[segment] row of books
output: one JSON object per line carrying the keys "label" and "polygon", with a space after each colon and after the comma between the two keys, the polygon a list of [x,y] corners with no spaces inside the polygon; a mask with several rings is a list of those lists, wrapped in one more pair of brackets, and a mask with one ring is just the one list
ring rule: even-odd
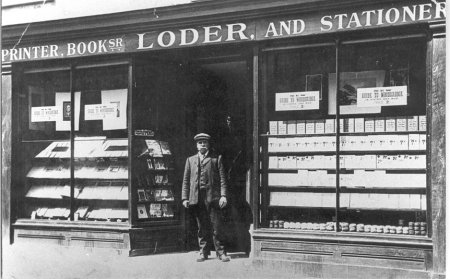
{"label": "row of books", "polygon": [[[382,132],[393,132],[416,131],[426,131],[427,121],[425,114],[420,116],[395,117],[355,118],[350,118],[340,119],[340,132],[347,133],[359,133]],[[269,135],[302,134],[317,134],[336,133],[336,119],[321,119],[319,120],[299,120],[277,121],[269,121]]]}
{"label": "row of books", "polygon": [[159,218],[170,218],[174,217],[174,212],[173,205],[169,204],[161,203],[154,204],[156,203],[152,203],[148,205],[148,208],[146,204],[137,204],[138,219]]}
{"label": "row of books", "polygon": [[[354,174],[340,174],[339,179],[341,187],[379,188],[426,188],[426,173],[409,173],[405,174],[399,173],[386,173],[386,170],[376,170],[372,171],[360,170],[354,170]],[[298,173],[268,173],[268,185],[271,186],[297,187],[301,186],[316,187],[336,187],[336,174],[328,174],[326,170],[298,170]]]}
{"label": "row of books", "polygon": [[146,187],[151,187],[155,185],[170,185],[169,175],[167,174],[163,174],[157,173],[159,174],[142,174],[137,176],[138,184],[138,185],[143,187],[148,186]]}
{"label": "row of books", "polygon": [[[127,162],[115,161],[98,161],[96,162],[88,162],[85,164],[80,166],[76,166],[74,172],[74,177],[78,179],[128,179],[128,167]],[[46,163],[38,164],[32,167],[27,174],[26,178],[40,178],[63,179],[70,179],[70,165],[67,163],[60,163],[50,162]]]}
{"label": "row of books", "polygon": [[[361,193],[340,193],[340,208],[357,209],[381,209],[394,210],[426,210],[426,196],[419,194],[395,194]],[[335,193],[307,193],[277,192],[271,192],[269,205],[273,206],[326,208],[336,208],[336,197]]]}
{"label": "row of books", "polygon": [[[91,138],[75,139],[74,144],[74,158],[88,158],[111,157],[128,157],[128,139],[107,139],[104,137],[93,137]],[[70,158],[70,141],[55,141],[37,155],[36,158]]]}
{"label": "row of books", "polygon": [[[89,220],[106,220],[115,219],[128,220],[128,209],[124,208],[90,208],[87,206],[79,206],[74,214],[75,221],[82,219]],[[39,207],[32,211],[31,215],[31,219],[50,219],[54,218],[63,219],[68,219],[70,214],[70,209],[62,207]]]}
{"label": "row of books", "polygon": [[[426,150],[427,140],[427,135],[423,134],[408,134],[404,135],[373,135],[351,136],[340,136],[340,151],[364,151],[368,150],[383,151],[421,150]],[[323,152],[336,151],[336,137],[332,136],[321,136],[319,137],[297,137],[275,138],[268,138],[268,152]]]}
{"label": "row of books", "polygon": [[[88,185],[76,185],[74,188],[74,199],[95,200],[128,200],[128,187],[125,182],[121,185],[99,186],[99,184],[95,184]],[[26,194],[26,197],[31,198],[59,199],[67,198],[70,197],[70,185],[45,185],[39,184],[41,185],[32,185]]]}
{"label": "row of books", "polygon": [[154,189],[150,190],[144,189],[139,189],[137,190],[138,196],[138,201],[174,201],[174,198],[173,191],[169,189]]}
{"label": "row of books", "polygon": [[[409,169],[426,169],[426,155],[340,155],[339,165],[341,169]],[[336,169],[336,155],[314,155],[312,156],[269,156],[268,163],[269,169]]]}
{"label": "row of books", "polygon": [[169,162],[163,158],[151,158],[147,159],[147,165],[149,170],[168,170],[172,168],[173,163],[171,162]]}

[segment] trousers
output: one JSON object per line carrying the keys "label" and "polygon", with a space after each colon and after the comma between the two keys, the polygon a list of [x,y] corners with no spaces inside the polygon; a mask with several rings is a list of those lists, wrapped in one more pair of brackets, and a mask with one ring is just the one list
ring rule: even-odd
{"label": "trousers", "polygon": [[218,201],[214,201],[209,204],[206,201],[205,189],[199,190],[199,195],[198,204],[191,206],[190,209],[197,223],[198,229],[198,241],[200,249],[200,253],[206,255],[210,255],[211,243],[211,239],[214,246],[217,256],[223,255],[225,252],[223,231],[222,212],[218,204]]}

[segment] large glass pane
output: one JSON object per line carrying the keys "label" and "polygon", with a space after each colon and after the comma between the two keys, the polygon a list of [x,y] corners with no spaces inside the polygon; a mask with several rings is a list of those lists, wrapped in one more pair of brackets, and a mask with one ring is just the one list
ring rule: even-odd
{"label": "large glass pane", "polygon": [[14,155],[19,157],[16,161],[19,172],[15,173],[13,180],[15,181],[18,189],[24,189],[17,192],[19,196],[18,213],[20,218],[43,219],[68,219],[70,215],[70,119],[64,117],[64,107],[70,106],[70,71],[48,71],[46,72],[30,73],[24,74],[22,92],[19,96],[20,126],[22,133],[19,145],[19,151]]}
{"label": "large glass pane", "polygon": [[336,213],[336,141],[335,116],[328,114],[328,82],[330,74],[335,70],[335,58],[334,45],[329,47],[315,47],[284,51],[274,52],[267,55],[266,90],[266,101],[263,108],[265,115],[261,124],[262,129],[261,141],[263,146],[262,167],[262,195],[263,203],[262,207],[263,227],[304,230],[329,231],[335,231]]}
{"label": "large glass pane", "polygon": [[103,221],[122,222],[128,220],[128,96],[128,65],[114,66],[79,69],[75,69],[75,89],[74,150],[74,173],[75,183],[74,192],[75,204],[74,221]]}
{"label": "large glass pane", "polygon": [[[339,97],[341,120],[340,127],[343,134],[340,138],[341,159],[340,164],[340,210],[341,230],[346,232],[411,235],[427,235],[426,210],[426,198],[427,176],[426,168],[427,134],[425,72],[425,45],[424,41],[404,40],[384,42],[346,45],[342,47],[340,60],[341,66]],[[335,105],[336,77],[333,73],[330,77],[330,112],[335,114]]]}

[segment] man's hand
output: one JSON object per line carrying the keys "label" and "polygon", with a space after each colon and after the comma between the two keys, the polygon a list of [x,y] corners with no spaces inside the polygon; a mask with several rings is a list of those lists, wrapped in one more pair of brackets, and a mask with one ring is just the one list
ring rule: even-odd
{"label": "man's hand", "polygon": [[189,201],[188,200],[184,200],[182,203],[185,208],[188,208],[189,206]]}
{"label": "man's hand", "polygon": [[219,201],[219,205],[221,209],[225,207],[227,205],[227,201],[226,197],[224,197],[222,196]]}

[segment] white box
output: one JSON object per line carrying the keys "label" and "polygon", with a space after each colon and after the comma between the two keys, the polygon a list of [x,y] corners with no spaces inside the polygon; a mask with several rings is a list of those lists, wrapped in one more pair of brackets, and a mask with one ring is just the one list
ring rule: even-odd
{"label": "white box", "polygon": [[409,134],[409,142],[408,147],[409,145],[409,150],[419,150],[420,148],[420,135],[418,134]]}
{"label": "white box", "polygon": [[365,118],[365,123],[364,128],[366,133],[373,132],[375,131],[375,123],[373,118]]}
{"label": "white box", "polygon": [[419,137],[419,150],[426,150],[427,144],[427,135],[425,134],[420,134]]}
{"label": "white box", "polygon": [[269,121],[269,134],[273,135],[277,135],[278,133],[278,121]]}
{"label": "white box", "polygon": [[354,127],[354,132],[357,133],[364,133],[365,131],[365,123],[364,118],[355,118],[354,123],[355,129]]}
{"label": "white box", "polygon": [[291,120],[287,121],[287,134],[296,134],[296,121],[294,120]]}
{"label": "white box", "polygon": [[296,123],[296,127],[297,125],[296,130],[297,134],[305,134],[306,132],[305,133],[305,128],[306,122],[303,120],[297,120]]}
{"label": "white box", "polygon": [[274,156],[269,156],[268,166],[269,164],[269,169],[277,169],[278,167],[278,157]]}
{"label": "white box", "polygon": [[353,133],[355,131],[355,127],[354,125],[355,121],[354,118],[346,118],[344,119],[343,120],[343,132]]}
{"label": "white box", "polygon": [[326,119],[325,122],[325,133],[335,133],[335,119]]}
{"label": "white box", "polygon": [[315,133],[318,134],[324,134],[325,132],[325,120],[316,120],[315,123]]}
{"label": "white box", "polygon": [[418,116],[411,116],[407,117],[407,130],[410,131],[418,131]]}
{"label": "white box", "polygon": [[385,132],[385,119],[383,118],[376,118],[375,121],[375,132]]}
{"label": "white box", "polygon": [[306,128],[305,126],[306,134],[314,134],[315,132],[315,121],[313,120],[307,120],[306,123]]}
{"label": "white box", "polygon": [[388,117],[387,119],[386,117],[385,124],[385,131],[388,132],[395,132],[396,130],[396,118],[392,117]]}
{"label": "white box", "polygon": [[418,127],[419,131],[426,131],[427,127],[427,119],[426,115],[422,115],[424,116],[419,116],[418,119]]}
{"label": "white box", "polygon": [[396,131],[398,132],[403,131],[407,131],[407,124],[406,117],[397,117],[396,120]]}
{"label": "white box", "polygon": [[278,134],[284,135],[282,134],[287,134],[287,121],[278,121]]}

